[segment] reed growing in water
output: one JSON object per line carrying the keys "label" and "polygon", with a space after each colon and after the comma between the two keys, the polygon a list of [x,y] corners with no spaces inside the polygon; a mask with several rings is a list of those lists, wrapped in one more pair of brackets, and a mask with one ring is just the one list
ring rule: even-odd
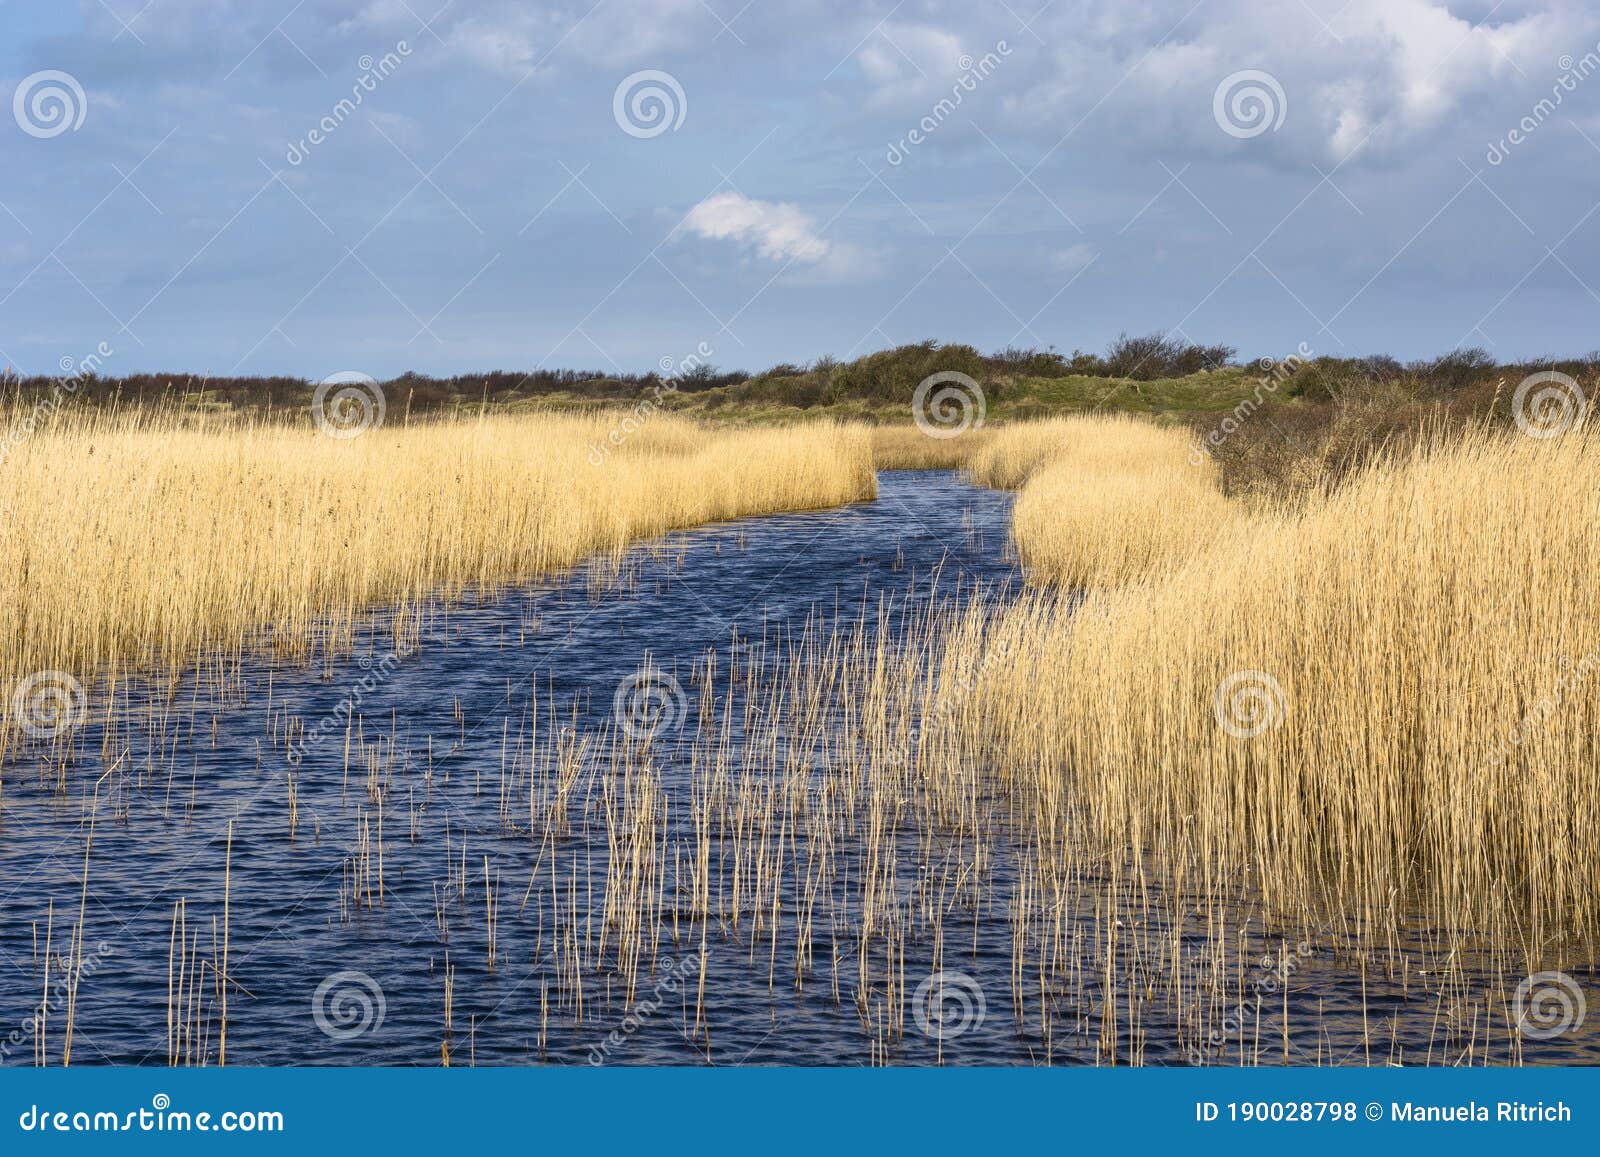
{"label": "reed growing in water", "polygon": [[881,470],[961,469],[966,467],[973,454],[988,443],[989,434],[981,428],[964,431],[951,437],[935,437],[912,425],[882,425],[871,427],[871,442],[874,465]]}
{"label": "reed growing in water", "polygon": [[1000,430],[971,459],[971,474],[980,484],[1021,489],[1014,512],[1014,535],[1021,560],[1033,580],[1076,588],[1120,585],[1183,559],[1220,524],[1230,521],[1236,509],[1219,493],[1211,462],[1190,460],[1191,441],[1180,430],[1120,415],[1032,423]]}
{"label": "reed growing in water", "polygon": [[10,731],[12,688],[38,671],[83,677],[130,666],[178,668],[204,653],[231,652],[262,637],[286,655],[304,651],[314,633],[338,638],[359,611],[380,603],[404,609],[427,595],[531,577],[594,556],[617,558],[629,543],[677,528],[739,516],[828,506],[873,496],[874,484],[866,431],[829,424],[769,430],[712,430],[661,415],[615,439],[620,415],[513,417],[375,428],[347,441],[279,422],[219,422],[210,426],[164,413],[66,410],[11,448],[0,472],[0,601],[10,620],[0,647],[0,682]]}
{"label": "reed growing in water", "polygon": [[[877,437],[877,452],[909,462],[959,464],[990,485],[1020,487],[1014,533],[1036,589],[1016,605],[934,600],[730,644],[692,668],[693,723],[681,733],[581,732],[537,700],[501,725],[497,834],[524,842],[487,858],[481,833],[451,835],[429,734],[425,766],[393,718],[346,722],[343,760],[358,832],[339,891],[340,912],[384,910],[384,840],[439,845],[445,877],[433,887],[441,942],[455,921],[462,969],[521,970],[510,943],[533,930],[543,1056],[549,1016],[580,1028],[655,1000],[666,953],[682,982],[672,1018],[698,1053],[719,1059],[725,1014],[707,983],[709,953],[855,1013],[869,1060],[901,1057],[916,1025],[920,975],[990,967],[998,927],[1008,982],[987,996],[1039,1058],[1320,1063],[1340,1059],[1516,1062],[1523,1048],[1504,976],[1592,962],[1600,867],[1589,852],[1600,823],[1594,690],[1600,673],[1600,596],[1587,578],[1600,541],[1597,440],[1581,432],[1545,442],[1481,431],[1379,461],[1291,510],[1228,503],[1174,431],[1123,418],[998,427],[925,456],[899,434]],[[601,555],[601,569],[629,540],[709,518],[847,500],[870,485],[865,433],[833,427],[720,435],[660,418],[591,464],[609,419],[508,419],[370,434],[346,444],[279,428],[192,430],[140,421],[51,431],[14,460],[36,511],[4,495],[31,533],[5,563],[19,622],[6,662],[182,662],[183,647],[234,648],[266,625],[289,662],[320,620]],[[225,866],[219,954],[180,895],[169,945],[168,1059],[206,1059],[230,972]],[[1291,1016],[1288,980],[1330,964],[1361,970],[1361,1030],[1309,1020],[1303,978]],[[106,740],[125,747],[143,718],[154,752],[177,752],[185,699],[167,696]],[[442,1058],[473,1059],[477,1020],[451,1043],[457,966],[444,956]],[[1368,976],[1396,1000],[1405,1036],[1367,1029]],[[269,706],[268,757],[305,732],[305,721]],[[139,771],[152,797],[178,770],[170,758]],[[295,839],[294,779],[283,792],[282,839]],[[199,675],[184,742],[193,747]]]}
{"label": "reed growing in water", "polygon": [[1387,930],[1416,919],[1452,935],[1542,953],[1559,944],[1590,960],[1600,921],[1600,863],[1589,851],[1600,828],[1600,593],[1588,577],[1600,552],[1600,494],[1584,482],[1600,471],[1600,439],[1579,431],[1549,441],[1479,430],[1380,460],[1293,510],[1249,510],[1208,493],[1211,467],[1176,460],[1181,438],[1121,419],[1000,431],[972,466],[977,479],[1022,485],[1014,521],[1019,550],[1037,582],[1080,588],[1069,601],[1043,591],[955,641],[991,654],[967,706],[970,752],[1000,763],[1088,847],[1125,849],[1169,875],[1245,873],[1272,909],[1304,915],[1341,910]]}

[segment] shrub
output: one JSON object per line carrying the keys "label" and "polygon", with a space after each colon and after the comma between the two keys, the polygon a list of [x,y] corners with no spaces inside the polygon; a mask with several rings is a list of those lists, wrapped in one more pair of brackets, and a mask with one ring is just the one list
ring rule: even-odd
{"label": "shrub", "polygon": [[1139,337],[1121,336],[1110,345],[1104,359],[1106,373],[1110,376],[1146,381],[1162,378],[1180,377],[1206,370],[1218,369],[1230,363],[1238,351],[1227,345],[1203,346],[1155,333]]}

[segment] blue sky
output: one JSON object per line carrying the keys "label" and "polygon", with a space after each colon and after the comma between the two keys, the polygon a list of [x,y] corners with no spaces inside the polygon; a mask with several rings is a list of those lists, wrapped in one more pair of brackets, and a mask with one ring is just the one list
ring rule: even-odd
{"label": "blue sky", "polygon": [[12,94],[12,117],[0,117],[0,362],[41,373],[107,345],[104,372],[437,374],[551,366],[643,371],[709,346],[718,366],[752,369],[921,339],[1098,349],[1121,332],[1169,331],[1258,355],[1389,352],[1406,358],[1479,344],[1505,359],[1600,347],[1600,11],[1570,2],[1375,0],[903,3],[579,0],[572,4],[419,0],[0,0],[0,95]]}

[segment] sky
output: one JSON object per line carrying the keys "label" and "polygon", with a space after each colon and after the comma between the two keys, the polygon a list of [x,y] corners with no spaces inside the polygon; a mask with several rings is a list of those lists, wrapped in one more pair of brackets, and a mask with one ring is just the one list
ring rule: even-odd
{"label": "sky", "polygon": [[0,122],[0,362],[26,373],[58,373],[94,354],[104,373],[440,375],[543,367],[648,372],[708,349],[719,368],[752,370],[933,338],[977,345],[1099,350],[1121,333],[1161,332],[1258,356],[1389,353],[1406,359],[1480,345],[1502,360],[1588,352],[1600,336],[1600,8],[1566,0],[1285,0],[1124,0],[867,0],[605,0],[558,4],[475,0],[0,0],[0,97],[13,96]]}

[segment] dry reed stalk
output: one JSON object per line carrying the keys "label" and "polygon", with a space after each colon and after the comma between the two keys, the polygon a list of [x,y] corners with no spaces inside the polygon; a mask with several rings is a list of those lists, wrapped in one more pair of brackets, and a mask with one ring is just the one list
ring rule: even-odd
{"label": "dry reed stalk", "polygon": [[[338,643],[362,610],[382,602],[404,609],[434,595],[524,579],[593,556],[619,558],[630,542],[682,527],[745,515],[829,506],[872,496],[874,482],[865,430],[828,425],[750,431],[712,430],[662,415],[593,465],[590,448],[607,440],[612,417],[494,417],[472,422],[376,429],[347,442],[276,424],[233,424],[221,429],[194,429],[173,413],[63,411],[6,459],[0,497],[0,602],[14,609],[16,625],[0,644],[0,686],[39,671],[63,671],[87,680],[124,661],[178,670],[201,654],[232,651],[264,637],[283,655],[304,655],[314,635]],[[4,730],[15,731],[8,707]]]}
{"label": "dry reed stalk", "polygon": [[1300,512],[1226,518],[1187,560],[1125,588],[1096,591],[1074,607],[1041,595],[997,617],[987,644],[1004,657],[987,669],[972,702],[988,734],[1029,789],[1074,799],[1072,822],[1095,847],[1132,846],[1158,852],[1170,863],[1252,872],[1269,907],[1303,915],[1344,908],[1378,930],[1411,915],[1451,936],[1475,931],[1493,944],[1589,944],[1600,929],[1600,864],[1581,851],[1600,827],[1594,683],[1600,676],[1600,594],[1580,577],[1600,552],[1600,501],[1564,479],[1590,476],[1600,463],[1600,440],[1579,434],[1548,442],[1478,433],[1400,461],[1380,462]]}
{"label": "dry reed stalk", "polygon": [[883,470],[964,469],[971,458],[987,441],[990,433],[981,429],[969,430],[952,437],[936,437],[913,425],[871,426],[871,450],[875,468]]}

